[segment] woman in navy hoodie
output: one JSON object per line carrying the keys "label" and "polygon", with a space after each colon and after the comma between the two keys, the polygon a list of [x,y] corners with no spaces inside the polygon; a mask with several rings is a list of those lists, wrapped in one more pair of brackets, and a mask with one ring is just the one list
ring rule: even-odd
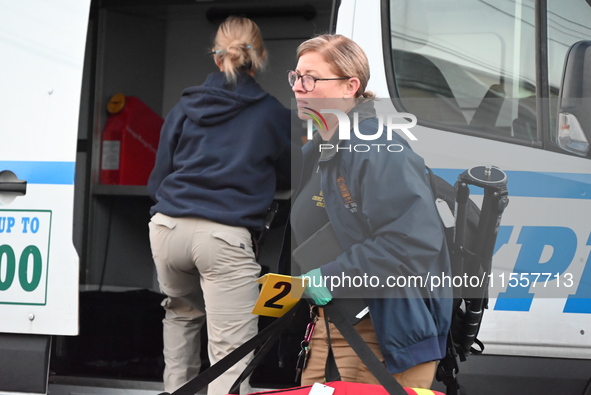
{"label": "woman in navy hoodie", "polygon": [[[261,270],[254,253],[250,235],[263,230],[265,217],[279,183],[290,179],[290,112],[259,86],[253,77],[264,65],[266,52],[260,31],[255,23],[245,18],[229,17],[218,29],[211,54],[220,71],[209,75],[202,85],[186,89],[179,102],[169,113],[163,126],[155,166],[148,183],[148,190],[155,203],[151,210],[150,241],[161,291],[168,296],[163,303],[166,313],[164,322],[165,391],[172,392],[197,375],[200,369],[200,333],[207,313],[208,353],[212,365],[257,333],[257,316],[250,314],[258,296],[257,278]],[[253,356],[249,356],[209,385],[208,395],[226,394],[236,378]],[[251,393],[249,383],[245,380],[240,393]]]}

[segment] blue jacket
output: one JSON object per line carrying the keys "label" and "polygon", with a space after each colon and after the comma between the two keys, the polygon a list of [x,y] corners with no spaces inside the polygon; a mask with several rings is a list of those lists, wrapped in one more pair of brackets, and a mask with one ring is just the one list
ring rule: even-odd
{"label": "blue jacket", "polygon": [[227,84],[224,73],[218,72],[209,75],[203,85],[186,89],[179,102],[168,114],[163,125],[154,169],[148,183],[148,192],[156,203],[151,209],[151,214],[159,212],[172,217],[197,217],[232,226],[239,226],[259,231],[263,228],[265,215],[272,202],[278,181],[281,188],[288,189],[290,174],[290,136],[291,118],[290,111],[260,87],[250,75],[240,72],[235,86]]}
{"label": "blue jacket", "polygon": [[[450,262],[443,229],[425,173],[424,159],[412,151],[408,143],[394,132],[392,141],[386,140],[386,132],[376,141],[360,140],[351,129],[351,140],[336,142],[340,150],[323,150],[318,161],[321,174],[321,184],[328,216],[344,252],[337,259],[320,267],[323,276],[377,276],[383,285],[388,276],[404,276],[407,280],[410,276],[451,275]],[[394,374],[424,362],[441,359],[445,354],[445,347],[452,316],[452,288],[435,288],[412,286],[404,288],[366,288],[371,317],[388,369]],[[356,111],[369,111],[367,118],[359,122],[359,131],[366,136],[376,134],[378,123],[371,102],[353,110],[349,115]],[[309,166],[315,165],[319,149],[318,141],[307,143],[303,149],[305,168],[303,174],[310,174]],[[345,287],[330,290],[334,297],[347,297],[352,289]],[[375,144],[383,144],[379,148]]]}

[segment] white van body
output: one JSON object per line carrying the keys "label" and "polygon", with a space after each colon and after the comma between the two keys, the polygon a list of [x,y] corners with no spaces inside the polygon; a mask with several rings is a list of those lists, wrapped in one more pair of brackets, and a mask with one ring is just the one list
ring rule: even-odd
{"label": "white van body", "polygon": [[[498,271],[492,281],[504,282],[504,286],[493,286],[499,292],[506,292],[511,274],[524,272],[518,264],[520,253],[528,253],[527,267],[535,271],[561,275],[560,282],[554,276],[544,285],[546,277],[542,277],[528,289],[530,296],[517,292],[505,294],[491,300],[480,335],[487,348],[487,353],[535,356],[591,358],[591,338],[588,334],[591,310],[591,299],[581,300],[574,306],[576,299],[568,296],[585,293],[584,288],[589,286],[589,274],[583,275],[589,256],[591,202],[588,195],[591,170],[591,160],[537,148],[480,138],[417,125],[412,131],[419,141],[410,141],[411,146],[424,157],[428,165],[444,176],[455,172],[456,176],[466,169],[481,165],[495,165],[507,172],[510,203],[503,215],[493,266]],[[380,2],[342,1],[336,32],[350,37],[362,46],[368,55],[371,71],[369,88],[380,97],[390,97],[384,64],[383,37],[382,11]],[[556,192],[561,179],[580,183],[576,191]],[[541,241],[536,240],[536,235],[564,237],[554,243],[551,237]],[[452,13],[447,11],[448,20],[441,19],[441,25],[452,24]],[[569,258],[568,262],[553,259],[558,254]],[[518,299],[503,303],[501,299],[509,297]],[[505,328],[520,328],[516,332]],[[463,27],[457,26],[459,36]],[[482,31],[493,30],[483,26]]]}
{"label": "white van body", "polygon": [[28,0],[21,2],[3,3],[0,21],[3,31],[0,48],[4,60],[0,64],[2,91],[0,98],[0,128],[2,136],[0,147],[0,171],[4,172],[2,181],[12,181],[7,171],[27,182],[25,196],[12,196],[8,193],[1,193],[0,218],[1,271],[0,304],[1,312],[0,332],[34,334],[74,335],[78,333],[78,257],[72,242],[74,182],[82,74],[90,1],[66,0],[54,2]]}
{"label": "white van body", "polygon": [[[573,365],[588,368],[591,357],[591,292],[590,220],[591,216],[591,161],[588,155],[574,155],[558,146],[545,135],[538,135],[528,141],[487,135],[468,122],[478,103],[461,105],[470,100],[469,94],[461,95],[476,79],[453,80],[452,68],[468,70],[475,75],[500,78],[509,88],[501,111],[517,116],[523,88],[510,84],[511,78],[536,84],[535,63],[533,41],[526,44],[515,38],[527,28],[520,23],[534,17],[534,2],[494,2],[378,1],[350,1],[341,1],[336,31],[353,39],[366,50],[371,69],[369,88],[379,97],[398,98],[392,82],[398,76],[387,59],[406,54],[428,57],[445,75],[468,123],[463,131],[446,122],[421,122],[421,115],[416,113],[420,123],[411,130],[418,140],[409,142],[435,172],[453,184],[464,170],[477,166],[496,165],[508,175],[509,205],[504,211],[495,249],[490,299],[478,337],[486,345],[484,356],[545,357],[534,361],[549,370],[530,371],[531,358],[518,359],[502,368],[508,359],[482,361],[483,357],[471,356],[459,369],[469,375],[471,366],[475,366],[483,389],[492,385],[500,392],[499,382],[511,377],[522,381],[521,386],[505,388],[503,393],[516,393],[528,383],[533,384],[562,377],[566,381],[573,380]],[[577,40],[591,40],[591,8],[586,2],[549,3],[555,7],[547,15],[550,44],[547,59],[551,92],[558,88],[568,47]],[[557,123],[549,121],[550,134],[556,134]],[[471,196],[479,205],[483,197],[474,192]],[[399,105],[392,112],[412,111]],[[586,107],[591,111],[591,102],[587,97]],[[591,375],[586,372],[582,379],[586,382]],[[500,112],[496,127],[501,130]],[[388,48],[400,51],[390,54]],[[422,82],[429,84],[427,75]],[[565,12],[569,19],[556,10]]]}
{"label": "white van body", "polygon": [[[26,0],[0,3],[0,52],[7,61],[0,62],[0,136],[0,186],[10,189],[16,179],[28,181],[24,196],[0,189],[0,350],[5,350],[16,335],[25,345],[29,339],[53,338],[52,359],[68,361],[70,337],[79,334],[79,291],[145,289],[158,292],[147,239],[148,199],[144,186],[100,185],[101,133],[108,115],[103,107],[115,92],[139,97],[164,118],[185,87],[200,83],[215,67],[204,54],[221,17],[232,10],[253,15],[263,32],[271,55],[269,70],[259,78],[262,86],[288,106],[292,95],[283,72],[295,68],[295,47],[311,35],[333,30],[355,40],[366,51],[372,71],[368,87],[380,98],[393,98],[389,111],[414,113],[420,121],[411,131],[419,139],[409,143],[438,175],[453,183],[459,174],[473,166],[496,165],[508,174],[509,204],[503,215],[494,255],[491,296],[479,336],[486,346],[483,356],[472,356],[460,366],[460,380],[474,393],[581,393],[591,374],[591,163],[588,154],[576,154],[557,143],[556,103],[565,56],[572,42],[591,38],[591,7],[586,1],[480,1],[402,0],[282,1],[153,1],[143,4],[130,0]],[[283,236],[269,234],[267,261],[275,260]],[[59,369],[52,378],[54,395],[73,391],[58,385],[68,372]],[[536,51],[540,22],[546,23],[547,51]],[[537,102],[548,118],[543,122],[535,108],[535,89],[547,92],[547,101]],[[49,352],[44,342],[45,367],[34,371],[47,381]],[[432,83],[436,75],[445,77],[446,87]],[[482,115],[484,124],[496,110],[493,123],[484,125],[475,121]],[[0,393],[4,390],[1,367],[4,353],[0,352]],[[479,205],[483,196],[475,189],[471,196]],[[490,107],[478,110],[490,94]],[[124,382],[119,388],[131,388],[134,383]],[[101,393],[96,390],[75,390],[81,393]],[[541,79],[539,69],[548,71]]]}

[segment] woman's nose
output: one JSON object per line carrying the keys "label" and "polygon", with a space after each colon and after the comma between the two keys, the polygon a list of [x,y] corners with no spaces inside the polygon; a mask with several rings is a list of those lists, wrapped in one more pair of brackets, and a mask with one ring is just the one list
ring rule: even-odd
{"label": "woman's nose", "polygon": [[292,88],[292,91],[295,92],[306,92],[303,88],[302,82],[302,78],[297,78]]}

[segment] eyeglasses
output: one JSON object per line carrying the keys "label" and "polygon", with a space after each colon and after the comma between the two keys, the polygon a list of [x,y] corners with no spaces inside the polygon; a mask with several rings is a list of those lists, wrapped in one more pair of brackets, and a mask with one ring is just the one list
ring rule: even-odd
{"label": "eyeglasses", "polygon": [[294,71],[288,71],[288,81],[290,86],[292,87],[296,84],[297,80],[301,78],[302,84],[302,88],[307,92],[312,92],[315,88],[316,81],[342,80],[346,80],[352,77],[323,78],[317,78],[313,76],[308,74],[300,75]]}

